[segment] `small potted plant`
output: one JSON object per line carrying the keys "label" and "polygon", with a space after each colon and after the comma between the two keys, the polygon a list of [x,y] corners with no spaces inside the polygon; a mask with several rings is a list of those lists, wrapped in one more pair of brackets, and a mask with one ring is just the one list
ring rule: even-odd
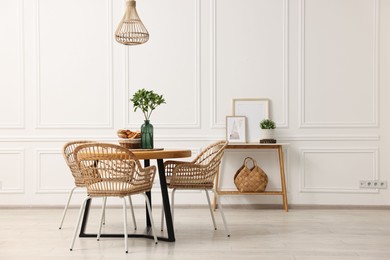
{"label": "small potted plant", "polygon": [[163,96],[158,94],[151,90],[141,89],[135,92],[133,96],[130,100],[133,103],[134,111],[138,111],[136,110],[139,109],[143,112],[145,120],[143,125],[141,127],[141,148],[146,149],[153,149],[153,125],[149,123],[150,117],[152,113],[156,108],[158,106],[166,102]]}
{"label": "small potted plant", "polygon": [[261,132],[261,136],[260,143],[276,143],[276,141],[274,138],[274,130],[276,127],[276,126],[275,122],[271,119],[263,119],[260,123]]}

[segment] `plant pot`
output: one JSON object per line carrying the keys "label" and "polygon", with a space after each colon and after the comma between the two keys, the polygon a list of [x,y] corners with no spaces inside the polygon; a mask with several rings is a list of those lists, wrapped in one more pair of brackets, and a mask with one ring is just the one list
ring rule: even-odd
{"label": "plant pot", "polygon": [[276,140],[274,138],[274,129],[261,129],[261,136],[260,143],[276,143]]}

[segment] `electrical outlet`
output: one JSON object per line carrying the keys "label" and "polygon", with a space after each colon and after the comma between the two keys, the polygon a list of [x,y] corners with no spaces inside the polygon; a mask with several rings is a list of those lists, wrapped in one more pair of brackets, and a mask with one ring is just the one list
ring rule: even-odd
{"label": "electrical outlet", "polygon": [[360,183],[360,188],[373,189],[387,189],[387,181],[379,180],[361,180]]}
{"label": "electrical outlet", "polygon": [[2,182],[0,180],[0,190],[2,190]]}

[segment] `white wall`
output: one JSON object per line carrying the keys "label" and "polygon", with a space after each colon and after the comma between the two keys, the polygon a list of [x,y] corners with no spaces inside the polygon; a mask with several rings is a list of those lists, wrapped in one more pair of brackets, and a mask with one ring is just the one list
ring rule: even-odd
{"label": "white wall", "polygon": [[[147,88],[163,94],[167,102],[155,111],[151,119],[155,128],[156,146],[170,148],[191,148],[195,156],[203,146],[225,137],[225,117],[232,114],[232,99],[254,97],[271,99],[270,112],[277,125],[277,140],[289,144],[285,150],[289,204],[390,205],[390,190],[359,190],[359,179],[380,179],[390,181],[390,162],[387,158],[390,153],[390,121],[386,114],[389,110],[390,58],[390,0],[170,0],[137,0],[138,11],[150,34],[150,41],[142,46],[125,47],[115,42],[113,36],[117,24],[123,14],[124,0],[68,0],[0,0],[0,90],[0,205],[64,205],[68,190],[72,187],[72,179],[61,155],[61,148],[65,142],[75,139],[91,139],[116,143],[116,130],[122,128],[137,129],[142,123],[142,113],[134,113],[128,100],[138,88]],[[246,155],[254,156],[270,176],[269,188],[280,188],[276,153],[227,151],[223,168],[225,188],[233,188],[232,176]],[[225,203],[281,203],[281,197],[266,196],[246,197],[224,197]],[[187,192],[178,199],[178,203],[206,203],[200,192]],[[81,192],[76,195],[80,198],[85,194]],[[157,190],[154,197],[159,201]]]}

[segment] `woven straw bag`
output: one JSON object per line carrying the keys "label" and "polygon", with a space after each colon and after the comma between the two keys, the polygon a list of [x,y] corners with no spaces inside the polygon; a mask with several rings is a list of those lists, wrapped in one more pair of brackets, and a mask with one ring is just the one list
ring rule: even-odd
{"label": "woven straw bag", "polygon": [[[268,177],[264,171],[259,167],[254,159],[250,157],[246,157],[244,161],[242,166],[238,169],[234,177],[234,182],[237,188],[241,192],[264,192],[268,183]],[[252,161],[253,166],[250,169],[248,166],[248,161]]]}

